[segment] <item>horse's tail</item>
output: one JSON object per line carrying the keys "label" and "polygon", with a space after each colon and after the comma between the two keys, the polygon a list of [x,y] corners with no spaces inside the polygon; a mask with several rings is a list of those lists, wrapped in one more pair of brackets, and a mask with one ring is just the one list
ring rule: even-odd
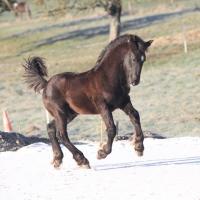
{"label": "horse's tail", "polygon": [[26,60],[25,59],[25,63],[23,66],[25,69],[25,73],[24,75],[25,81],[28,85],[28,88],[32,89],[33,88],[35,92],[39,92],[46,87],[47,83],[47,81],[44,77],[46,76],[47,78],[47,69],[45,65],[44,59],[40,57],[32,57]]}

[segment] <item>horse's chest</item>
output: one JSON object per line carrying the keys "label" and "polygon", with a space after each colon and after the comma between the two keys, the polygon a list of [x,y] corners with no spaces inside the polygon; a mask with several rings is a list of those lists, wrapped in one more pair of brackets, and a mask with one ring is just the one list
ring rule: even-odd
{"label": "horse's chest", "polygon": [[115,109],[121,107],[127,100],[128,95],[129,91],[128,89],[124,88],[118,88],[118,89],[111,92],[108,92],[104,94],[105,99],[108,105],[112,106],[114,110]]}

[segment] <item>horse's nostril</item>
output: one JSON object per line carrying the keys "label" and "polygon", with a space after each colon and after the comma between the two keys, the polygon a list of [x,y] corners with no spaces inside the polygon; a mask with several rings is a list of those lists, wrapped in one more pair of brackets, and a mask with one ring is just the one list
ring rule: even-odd
{"label": "horse's nostril", "polygon": [[140,82],[139,78],[138,80],[133,81],[131,84],[134,86],[139,84]]}

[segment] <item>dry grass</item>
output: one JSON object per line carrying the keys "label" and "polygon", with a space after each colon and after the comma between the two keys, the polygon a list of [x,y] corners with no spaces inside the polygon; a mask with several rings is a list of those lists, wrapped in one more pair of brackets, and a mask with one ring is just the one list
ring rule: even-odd
{"label": "dry grass", "polygon": [[184,36],[189,44],[198,43],[200,42],[200,29],[198,26],[198,28],[191,30],[185,30],[185,31],[181,33],[177,33],[172,35],[166,36],[161,36],[157,38],[153,44],[153,45],[156,49],[156,47],[166,46],[170,44],[173,45],[183,45],[183,38]]}
{"label": "dry grass", "polygon": [[[199,59],[200,51],[199,47],[200,41],[200,30],[197,26],[199,13],[191,13],[181,18],[182,23],[186,24],[185,34],[188,41],[188,54],[183,54],[182,35],[181,30],[180,17],[172,18],[161,23],[154,24],[138,29],[131,29],[129,33],[137,34],[146,39],[155,39],[154,43],[149,51],[142,75],[142,81],[140,85],[131,89],[131,96],[133,103],[140,113],[143,129],[159,133],[168,136],[200,135],[200,93],[199,89],[200,81],[200,63]],[[80,37],[69,40],[65,40],[30,51],[19,56],[16,56],[21,50],[32,46],[36,41],[65,32],[77,30],[87,27],[92,27],[102,25],[108,22],[106,19],[99,22],[93,22],[65,28],[58,28],[37,33],[30,33],[23,37],[11,38],[6,40],[0,41],[1,49],[0,57],[1,61],[0,66],[0,104],[2,109],[7,108],[15,130],[25,133],[30,131],[31,127],[36,126],[46,135],[45,114],[42,103],[41,96],[35,94],[31,91],[27,90],[22,78],[23,72],[21,65],[23,58],[34,55],[45,56],[50,75],[65,71],[73,71],[80,72],[91,68],[94,64],[101,50],[107,44],[107,35],[101,35],[89,38]],[[73,139],[99,139],[99,133],[100,127],[99,116],[94,116],[81,116],[74,120],[69,126],[69,130],[70,134]],[[63,23],[64,18],[59,21],[49,22],[52,20],[47,19],[43,20],[33,20],[32,27],[26,22],[19,22],[18,26],[10,26],[10,24],[3,24],[4,30],[0,32],[0,38],[25,31],[31,28],[35,29],[49,23],[49,25]],[[120,120],[120,134],[130,133],[133,129],[128,119],[121,111],[116,111],[114,114],[116,120]],[[122,21],[128,19],[135,18],[138,16],[125,16]],[[0,120],[0,129],[2,129],[2,124]]]}

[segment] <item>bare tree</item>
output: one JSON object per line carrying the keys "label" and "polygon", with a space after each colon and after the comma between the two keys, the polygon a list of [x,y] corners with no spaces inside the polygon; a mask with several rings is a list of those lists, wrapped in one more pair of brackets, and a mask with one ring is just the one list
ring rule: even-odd
{"label": "bare tree", "polygon": [[69,8],[74,9],[80,10],[93,9],[97,7],[102,7],[108,14],[110,18],[110,26],[109,41],[113,40],[114,39],[120,35],[120,20],[121,16],[122,6],[121,0],[84,0],[80,1],[74,0],[68,0],[68,5],[70,5]]}
{"label": "bare tree", "polygon": [[106,0],[104,1],[96,0],[96,5],[99,6],[97,5],[104,7],[105,10],[108,14],[110,18],[109,38],[109,41],[111,41],[120,35],[120,21],[121,17],[122,5],[121,0]]}
{"label": "bare tree", "polygon": [[109,41],[113,40],[114,39],[120,35],[120,25],[121,11],[122,7],[121,5],[121,1],[119,0],[110,0],[112,1],[108,1],[107,11],[110,17],[110,26]]}
{"label": "bare tree", "polygon": [[7,7],[10,11],[14,10],[12,8],[12,2],[11,2],[7,0],[2,0],[2,1]]}

